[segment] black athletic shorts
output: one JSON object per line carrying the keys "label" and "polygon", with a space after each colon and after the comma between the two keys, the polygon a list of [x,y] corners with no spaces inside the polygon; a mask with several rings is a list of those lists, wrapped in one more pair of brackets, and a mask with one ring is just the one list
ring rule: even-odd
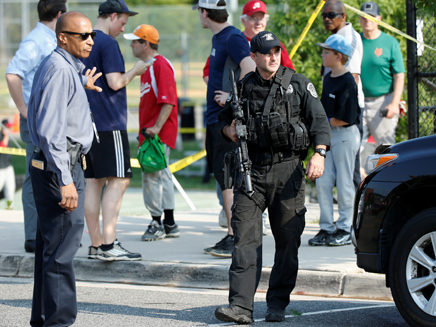
{"label": "black athletic shorts", "polygon": [[132,178],[132,169],[130,163],[130,152],[127,132],[125,130],[121,131],[117,130],[115,131],[102,131],[98,132],[100,143],[98,143],[94,135],[94,137],[91,149],[86,156],[87,168],[84,172],[86,178],[96,178],[96,179],[108,177]]}

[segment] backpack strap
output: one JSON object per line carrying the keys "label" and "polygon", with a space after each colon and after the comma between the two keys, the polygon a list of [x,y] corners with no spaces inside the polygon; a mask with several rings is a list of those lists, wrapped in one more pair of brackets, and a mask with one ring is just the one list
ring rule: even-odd
{"label": "backpack strap", "polygon": [[236,64],[230,56],[227,56],[227,58],[224,67],[222,83],[222,87],[221,90],[225,92],[230,93],[231,92],[230,77],[229,70],[231,69],[234,73],[235,81],[238,81],[240,76],[241,70],[240,66]]}

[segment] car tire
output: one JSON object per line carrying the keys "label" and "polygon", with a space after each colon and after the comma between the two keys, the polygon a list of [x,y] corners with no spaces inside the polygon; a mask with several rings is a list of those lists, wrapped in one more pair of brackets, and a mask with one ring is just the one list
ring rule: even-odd
{"label": "car tire", "polygon": [[409,221],[401,230],[394,244],[390,258],[389,275],[390,286],[395,303],[399,311],[405,320],[412,326],[436,326],[436,259],[435,255],[436,249],[436,208],[431,208],[423,211],[412,217]]}

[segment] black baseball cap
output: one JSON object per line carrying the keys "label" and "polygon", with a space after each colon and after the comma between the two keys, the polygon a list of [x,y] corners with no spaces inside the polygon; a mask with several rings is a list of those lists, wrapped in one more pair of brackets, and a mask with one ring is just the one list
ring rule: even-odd
{"label": "black baseball cap", "polygon": [[99,9],[99,15],[106,14],[119,13],[119,14],[123,13],[127,13],[129,16],[133,16],[138,14],[138,12],[133,12],[128,9],[127,5],[124,0],[108,0],[100,4]]}
{"label": "black baseball cap", "polygon": [[361,11],[375,17],[380,15],[380,9],[376,2],[370,1],[363,3],[361,7]]}
{"label": "black baseball cap", "polygon": [[262,54],[268,54],[272,48],[276,47],[277,46],[281,48],[281,44],[277,37],[272,33],[268,31],[263,31],[255,35],[250,42],[250,51],[253,53],[258,52]]}

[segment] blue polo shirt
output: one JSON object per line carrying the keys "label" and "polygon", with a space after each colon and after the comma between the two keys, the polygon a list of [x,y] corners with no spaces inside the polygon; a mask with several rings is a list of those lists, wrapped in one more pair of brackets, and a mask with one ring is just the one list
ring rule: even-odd
{"label": "blue polo shirt", "polygon": [[205,115],[206,123],[207,125],[218,123],[218,113],[222,108],[214,99],[216,90],[222,90],[222,81],[224,73],[224,67],[228,56],[230,56],[235,63],[239,65],[240,63],[245,57],[250,56],[250,50],[248,42],[242,32],[233,26],[229,26],[213,36],[212,41],[212,47],[210,57],[209,78],[207,90],[207,110]]}

